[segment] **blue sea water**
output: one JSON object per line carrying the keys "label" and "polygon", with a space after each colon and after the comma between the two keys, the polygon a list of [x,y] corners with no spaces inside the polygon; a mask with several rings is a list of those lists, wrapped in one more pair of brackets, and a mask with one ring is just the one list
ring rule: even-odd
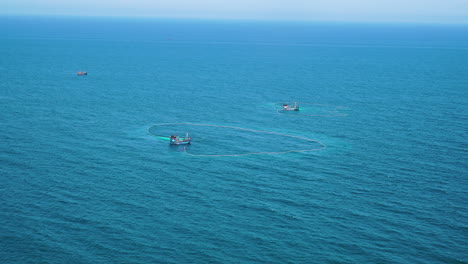
{"label": "blue sea water", "polygon": [[[93,18],[1,17],[0,22],[0,263],[468,263],[467,159],[468,105],[468,27],[464,25],[357,24],[285,22],[160,20]],[[268,132],[318,140],[327,146],[319,151],[220,157],[189,155],[194,154],[218,155],[317,148],[317,143]],[[187,131],[195,138],[188,148],[170,147],[162,136]],[[277,113],[277,103],[301,101],[304,115]],[[343,115],[328,117],[318,116],[334,111]],[[76,76],[77,71],[88,71],[88,76]],[[153,127],[167,122],[180,124]],[[226,127],[253,129],[263,133]]]}

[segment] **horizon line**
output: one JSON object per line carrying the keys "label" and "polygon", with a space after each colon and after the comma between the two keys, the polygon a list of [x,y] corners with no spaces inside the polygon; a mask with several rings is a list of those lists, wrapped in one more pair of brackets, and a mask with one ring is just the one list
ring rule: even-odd
{"label": "horizon line", "polygon": [[357,24],[374,24],[378,25],[391,24],[438,25],[468,25],[468,21],[422,21],[392,20],[356,20],[352,19],[348,20],[320,19],[299,19],[281,18],[277,19],[257,18],[225,18],[203,17],[164,16],[147,16],[141,15],[137,16],[133,15],[88,15],[72,14],[74,15],[66,14],[22,14],[18,13],[16,14],[0,13],[0,17],[45,17],[68,18],[91,18],[110,19],[126,19],[149,20],[175,20],[198,21],[215,21],[238,22],[269,22],[304,23],[336,23],[340,24],[344,23]]}

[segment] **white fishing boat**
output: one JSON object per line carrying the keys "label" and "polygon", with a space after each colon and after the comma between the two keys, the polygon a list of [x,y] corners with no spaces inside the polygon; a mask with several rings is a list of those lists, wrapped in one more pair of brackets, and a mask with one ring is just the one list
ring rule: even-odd
{"label": "white fishing boat", "polygon": [[285,111],[298,111],[300,110],[299,105],[298,106],[296,102],[295,101],[294,105],[284,104],[282,106],[282,110]]}
{"label": "white fishing boat", "polygon": [[175,134],[170,136],[170,144],[173,145],[181,145],[190,144],[192,139],[192,138],[188,136],[188,133],[186,133],[185,137],[180,137]]}

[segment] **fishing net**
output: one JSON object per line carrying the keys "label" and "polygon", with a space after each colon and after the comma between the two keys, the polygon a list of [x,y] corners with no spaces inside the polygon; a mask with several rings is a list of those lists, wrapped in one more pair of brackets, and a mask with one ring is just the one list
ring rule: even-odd
{"label": "fishing net", "polygon": [[166,123],[151,126],[148,130],[149,133],[161,140],[169,140],[169,136],[175,133],[179,133],[184,136],[187,131],[192,139],[191,145],[177,146],[189,155],[194,156],[240,156],[266,154],[276,154],[296,152],[306,152],[322,150],[326,148],[325,144],[315,140],[306,137],[269,131],[251,129],[236,127],[205,124],[182,123]]}

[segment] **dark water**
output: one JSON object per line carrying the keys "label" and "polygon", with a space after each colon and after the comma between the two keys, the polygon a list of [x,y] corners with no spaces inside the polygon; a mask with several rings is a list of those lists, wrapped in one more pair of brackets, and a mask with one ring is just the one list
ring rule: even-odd
{"label": "dark water", "polygon": [[[197,21],[29,18],[2,17],[0,21],[0,263],[467,263],[468,212],[467,207],[468,27],[452,25],[366,25]],[[324,150],[295,153],[225,157],[192,156],[155,135],[191,132],[195,142],[185,150],[193,154],[229,154],[282,151],[317,147],[317,143],[281,135],[220,127],[183,125],[151,127],[162,123],[189,123],[246,128],[313,139],[327,144]],[[302,101],[302,116],[277,113],[276,102]],[[330,117],[315,116],[334,111],[345,115]],[[89,76],[77,76],[76,71],[87,71]]]}

